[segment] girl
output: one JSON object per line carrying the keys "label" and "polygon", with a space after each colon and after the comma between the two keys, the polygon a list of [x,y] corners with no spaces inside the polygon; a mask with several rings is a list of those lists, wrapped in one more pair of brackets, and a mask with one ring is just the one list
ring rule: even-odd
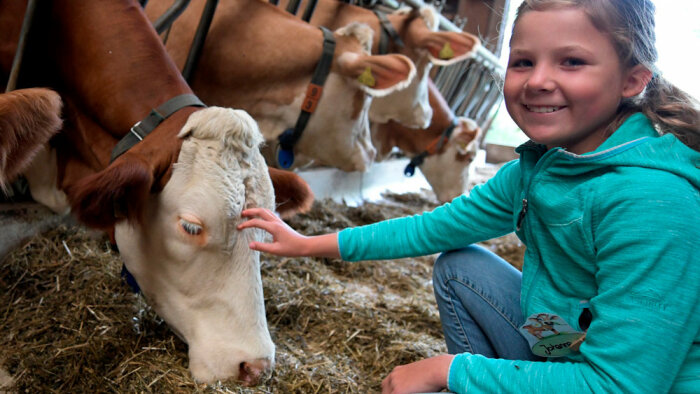
{"label": "girl", "polygon": [[[700,392],[700,118],[697,102],[664,80],[655,69],[653,4],[648,0],[525,0],[515,20],[503,95],[510,115],[531,140],[518,148],[520,159],[505,165],[493,179],[431,212],[313,237],[300,236],[268,210],[248,209],[242,215],[251,218],[238,228],[259,227],[273,234],[273,243],[251,243],[250,248],[279,255],[341,257],[346,260],[387,259],[449,251],[436,260],[433,282],[449,353],[395,368],[382,384],[385,393],[438,391],[443,388],[456,392]],[[470,244],[514,231],[527,247],[522,275],[496,256]],[[572,340],[555,344],[538,342],[547,334],[549,339],[568,334]]]}

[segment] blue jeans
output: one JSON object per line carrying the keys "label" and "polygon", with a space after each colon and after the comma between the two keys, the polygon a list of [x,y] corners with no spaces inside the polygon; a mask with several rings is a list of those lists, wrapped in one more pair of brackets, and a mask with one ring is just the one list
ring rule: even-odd
{"label": "blue jeans", "polygon": [[463,249],[443,253],[435,262],[433,274],[433,284],[441,321],[449,354],[465,353],[480,354],[486,357],[519,360],[543,360],[532,353],[525,338],[518,331],[519,327],[524,321],[520,306],[521,273],[507,262],[483,247],[472,245]]}

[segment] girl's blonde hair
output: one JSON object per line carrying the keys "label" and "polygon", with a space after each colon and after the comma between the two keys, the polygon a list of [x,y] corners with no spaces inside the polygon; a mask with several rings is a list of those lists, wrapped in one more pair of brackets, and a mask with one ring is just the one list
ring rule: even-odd
{"label": "girl's blonde hair", "polygon": [[658,55],[655,45],[655,23],[654,16],[655,8],[651,0],[525,0],[517,10],[514,26],[522,15],[530,11],[541,11],[559,8],[579,8],[584,11],[598,30],[609,37],[618,54],[623,65],[629,68],[641,64],[653,73],[653,77],[642,94],[636,97],[623,100],[616,117],[610,126],[609,132],[616,130],[630,114],[641,111],[650,119],[660,133],[672,133],[687,145],[695,150],[700,151],[700,105],[697,100],[662,77],[655,65]]}

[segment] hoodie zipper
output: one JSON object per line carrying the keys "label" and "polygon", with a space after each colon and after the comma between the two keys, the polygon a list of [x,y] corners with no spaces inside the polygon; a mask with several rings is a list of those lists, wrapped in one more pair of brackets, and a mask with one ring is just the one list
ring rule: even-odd
{"label": "hoodie zipper", "polygon": [[[547,165],[551,161],[551,157],[562,149],[556,148],[548,150],[543,153],[539,146],[529,146],[525,148],[542,153],[540,157],[532,170],[531,174],[524,184],[522,203],[522,207],[516,222],[516,228],[518,231],[521,229],[528,211],[529,204],[528,200],[529,196],[529,191],[537,174],[539,174],[541,168]],[[539,263],[528,284],[528,289],[527,293],[522,295],[521,305],[525,307],[529,305],[532,294],[532,281],[538,276],[540,268]],[[530,233],[526,237],[531,238]],[[523,230],[528,232],[528,229]]]}
{"label": "hoodie zipper", "polygon": [[527,212],[528,206],[528,202],[527,198],[523,198],[522,201],[522,208],[518,216],[517,222],[516,225],[516,230],[518,231],[521,229],[523,220],[524,219]]}
{"label": "hoodie zipper", "polygon": [[516,222],[516,231],[520,231],[526,215],[528,211],[528,199],[530,186],[535,175],[539,170],[546,155],[547,156],[552,154],[541,146],[533,143],[523,145],[524,150],[529,150],[538,153],[540,157],[534,167],[531,175],[525,182],[523,190],[522,207]]}

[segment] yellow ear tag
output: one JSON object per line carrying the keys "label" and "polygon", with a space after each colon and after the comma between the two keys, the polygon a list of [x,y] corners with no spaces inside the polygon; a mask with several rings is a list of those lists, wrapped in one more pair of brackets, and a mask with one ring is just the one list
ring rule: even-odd
{"label": "yellow ear tag", "polygon": [[365,85],[370,87],[374,87],[376,83],[376,81],[372,74],[370,65],[369,67],[368,65],[363,72],[357,79],[359,82]]}
{"label": "yellow ear tag", "polygon": [[450,59],[454,57],[454,52],[451,48],[449,42],[445,42],[445,43],[442,49],[440,50],[438,55],[440,59]]}

